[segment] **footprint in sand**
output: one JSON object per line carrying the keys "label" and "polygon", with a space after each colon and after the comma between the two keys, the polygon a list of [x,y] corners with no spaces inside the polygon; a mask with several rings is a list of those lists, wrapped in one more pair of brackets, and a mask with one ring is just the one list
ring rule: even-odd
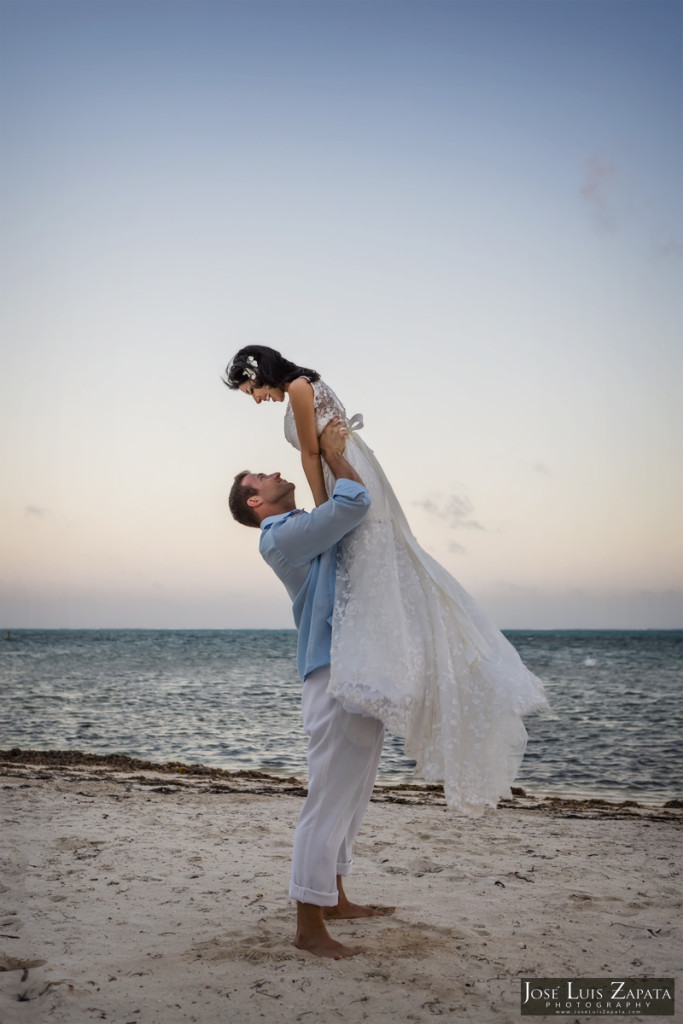
{"label": "footprint in sand", "polygon": [[9,956],[0,953],[0,972],[27,971],[27,970],[45,965],[46,961],[41,959],[26,960]]}
{"label": "footprint in sand", "polygon": [[292,947],[290,935],[272,933],[262,928],[257,935],[246,936],[236,941],[234,935],[221,937],[200,943],[185,953],[184,958],[194,960],[200,959],[209,962],[248,960],[253,962],[276,961],[280,962],[299,958],[302,954]]}

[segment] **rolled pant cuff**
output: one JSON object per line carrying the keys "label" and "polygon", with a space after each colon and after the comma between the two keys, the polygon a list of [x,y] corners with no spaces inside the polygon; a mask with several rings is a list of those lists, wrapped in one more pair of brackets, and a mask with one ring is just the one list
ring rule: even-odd
{"label": "rolled pant cuff", "polygon": [[336,866],[336,871],[337,875],[342,876],[347,876],[352,874],[353,866],[353,861],[352,860],[342,863],[338,862]]}
{"label": "rolled pant cuff", "polygon": [[297,885],[291,881],[289,891],[289,897],[299,902],[325,907],[329,907],[336,906],[338,902],[338,890],[331,893],[323,893]]}

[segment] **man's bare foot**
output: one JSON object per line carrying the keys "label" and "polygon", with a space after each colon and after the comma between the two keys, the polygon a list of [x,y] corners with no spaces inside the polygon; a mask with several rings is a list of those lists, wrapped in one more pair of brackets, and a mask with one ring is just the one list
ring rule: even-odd
{"label": "man's bare foot", "polygon": [[316,956],[332,958],[336,960],[354,956],[358,951],[335,940],[330,936],[326,929],[316,934],[308,934],[301,936],[297,933],[293,944],[298,948],[310,952]]}
{"label": "man's bare foot", "polygon": [[294,944],[297,948],[310,952],[316,956],[336,959],[340,959],[356,955],[357,950],[343,944],[332,938],[327,931],[323,917],[323,908],[316,905],[297,902],[297,929]]}
{"label": "man's bare foot", "polygon": [[339,920],[380,916],[384,916],[384,911],[368,906],[355,904],[347,900],[340,900],[337,906],[323,908],[323,916],[325,920]]}
{"label": "man's bare foot", "polygon": [[392,912],[394,908],[374,908],[369,906],[352,903],[346,895],[343,885],[342,876],[337,875],[338,902],[336,906],[322,908],[322,913],[325,920],[340,920],[381,916]]}

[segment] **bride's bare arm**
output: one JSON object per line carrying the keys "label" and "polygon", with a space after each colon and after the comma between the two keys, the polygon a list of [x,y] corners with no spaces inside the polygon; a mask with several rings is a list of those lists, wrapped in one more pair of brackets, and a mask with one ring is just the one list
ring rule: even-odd
{"label": "bride's bare arm", "polygon": [[325,503],[328,498],[322,469],[320,448],[317,433],[315,415],[313,388],[306,378],[301,377],[291,382],[288,389],[288,395],[294,418],[301,451],[302,466],[313,495],[316,506]]}

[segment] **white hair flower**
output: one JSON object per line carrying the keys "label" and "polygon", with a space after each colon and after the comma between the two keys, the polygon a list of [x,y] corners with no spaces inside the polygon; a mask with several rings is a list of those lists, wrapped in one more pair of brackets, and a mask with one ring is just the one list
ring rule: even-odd
{"label": "white hair flower", "polygon": [[243,370],[242,376],[254,381],[257,375],[256,371],[258,370],[258,364],[254,356],[250,355],[246,360],[247,364]]}

